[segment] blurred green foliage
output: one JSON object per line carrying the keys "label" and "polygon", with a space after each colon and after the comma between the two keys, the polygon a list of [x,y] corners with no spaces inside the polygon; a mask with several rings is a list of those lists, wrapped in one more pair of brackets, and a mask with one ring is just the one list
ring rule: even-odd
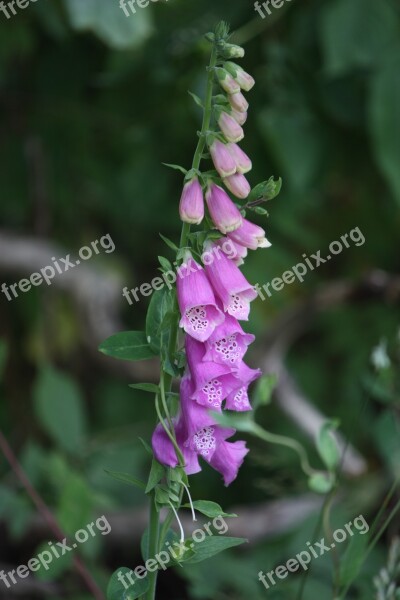
{"label": "blurred green foliage", "polygon": [[[0,159],[1,229],[23,235],[42,236],[72,251],[107,231],[116,243],[115,255],[93,259],[93,265],[118,273],[131,288],[157,275],[157,255],[166,251],[158,231],[176,241],[180,227],[176,209],[182,183],[181,175],[162,166],[162,162],[190,165],[199,126],[199,109],[186,92],[203,93],[207,47],[201,36],[223,17],[237,31],[233,40],[246,45],[245,67],[258,81],[249,98],[251,106],[243,147],[253,160],[252,184],[273,174],[283,178],[282,194],[268,206],[267,233],[273,247],[250,256],[245,272],[253,282],[266,283],[321,248],[322,256],[331,241],[358,226],[367,240],[361,247],[351,247],[307,276],[304,283],[294,283],[264,302],[256,301],[250,328],[262,337],[282,312],[338,278],[356,281],[375,268],[399,274],[400,176],[400,8],[397,0],[294,0],[264,20],[254,11],[253,3],[242,0],[228,4],[220,0],[172,0],[154,3],[127,19],[115,0],[39,0],[8,20],[0,12]],[[129,472],[144,479],[150,462],[137,437],[149,438],[155,416],[147,394],[127,388],[125,381],[108,372],[86,351],[78,315],[72,301],[51,289],[37,288],[10,303],[1,297],[0,333],[8,342],[7,373],[2,384],[0,423],[32,481],[70,534],[90,521],[98,511],[132,509],[143,501],[140,492],[108,476],[103,470]],[[329,417],[339,417],[342,431],[370,462],[370,472],[357,482],[343,482],[346,498],[333,513],[338,527],[362,512],[371,523],[385,492],[400,472],[397,335],[400,311],[394,302],[368,295],[320,314],[290,352],[287,364],[306,394]],[[316,515],[284,536],[235,553],[231,552],[160,579],[160,598],[265,598],[266,592],[256,577],[296,554],[314,534]],[[224,506],[250,504],[306,491],[306,481],[299,471],[295,455],[251,440],[251,453],[238,481],[225,491],[217,474],[206,469],[192,481],[193,497],[212,497]],[[0,490],[0,518],[7,524],[6,547],[13,549],[0,559],[19,564],[37,551],[25,539],[35,509],[2,460]],[[87,563],[103,587],[116,562],[96,538],[81,548]],[[372,577],[386,561],[383,544],[370,555],[349,598],[372,599]],[[330,598],[331,559],[317,560],[308,579],[305,598]],[[271,404],[259,410],[269,430],[303,439],[303,435]],[[267,593],[278,600],[294,599],[301,577],[295,575]],[[143,329],[145,302],[134,307],[122,306],[126,328]],[[383,369],[370,366],[371,351],[386,337],[391,364]],[[2,273],[2,281],[17,282],[19,275]],[[129,561],[137,560],[140,551],[132,544]],[[68,597],[79,600],[76,585]],[[180,576],[188,580],[186,593]],[[255,347],[250,362],[258,360]]]}

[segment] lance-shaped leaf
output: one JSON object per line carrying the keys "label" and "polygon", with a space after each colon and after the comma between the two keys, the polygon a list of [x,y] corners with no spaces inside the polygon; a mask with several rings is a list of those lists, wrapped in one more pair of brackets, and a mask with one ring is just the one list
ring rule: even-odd
{"label": "lance-shaped leaf", "polygon": [[[233,513],[228,513],[224,512],[220,505],[214,502],[205,500],[198,500],[193,502],[193,508],[197,511],[206,516],[210,518],[219,517],[237,517],[237,515]],[[182,506],[189,509],[191,504],[186,504]]]}
{"label": "lance-shaped leaf", "polygon": [[150,346],[146,338],[146,334],[141,331],[127,331],[115,334],[106,339],[99,347],[99,351],[108,356],[119,359],[137,361],[153,358],[155,355]]}
{"label": "lance-shaped leaf", "polygon": [[149,585],[149,577],[141,578],[137,578],[132,570],[125,567],[121,567],[114,572],[109,582],[107,589],[107,600],[135,600],[143,596],[147,592]]}
{"label": "lance-shaped leaf", "polygon": [[137,478],[127,473],[111,471],[109,470],[105,470],[106,473],[113,478],[124,483],[138,487],[140,489],[145,490],[146,486],[144,482]]}
{"label": "lance-shaped leaf", "polygon": [[229,537],[221,536],[211,536],[206,538],[202,541],[196,544],[194,540],[189,544],[189,548],[194,550],[195,553],[193,557],[185,561],[188,564],[195,564],[201,562],[210,558],[229,548],[231,548],[242,544],[248,542],[248,540],[244,538]]}

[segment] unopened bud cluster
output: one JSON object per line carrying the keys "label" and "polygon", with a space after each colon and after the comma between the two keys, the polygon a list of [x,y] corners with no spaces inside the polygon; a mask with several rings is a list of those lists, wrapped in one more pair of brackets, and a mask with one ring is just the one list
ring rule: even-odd
{"label": "unopened bud cluster", "polygon": [[[200,224],[204,217],[203,187],[209,213],[216,228],[224,235],[235,233],[235,242],[242,245],[241,254],[245,255],[248,248],[265,247],[269,245],[263,229],[243,219],[241,212],[230,198],[223,186],[235,197],[242,200],[247,198],[251,191],[251,187],[245,175],[252,169],[252,161],[238,144],[244,137],[243,125],[246,121],[249,104],[243,92],[249,92],[255,84],[254,78],[236,63],[226,59],[244,57],[244,48],[225,42],[225,31],[209,34],[208,39],[215,44],[218,50],[218,63],[214,69],[216,82],[220,87],[220,93],[213,96],[213,114],[215,123],[218,129],[208,132],[206,142],[212,161],[221,181],[216,182],[216,178],[201,177],[200,173],[188,173],[180,201],[180,214],[182,221],[191,224]],[[200,175],[203,186],[198,179]]]}

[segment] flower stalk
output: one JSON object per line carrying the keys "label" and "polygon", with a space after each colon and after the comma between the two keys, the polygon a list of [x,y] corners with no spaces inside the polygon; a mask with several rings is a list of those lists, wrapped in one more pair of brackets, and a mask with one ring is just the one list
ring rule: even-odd
{"label": "flower stalk", "polygon": [[[202,127],[200,133],[192,164],[192,169],[199,170],[206,142],[206,135],[210,125],[212,113],[212,102],[214,78],[214,70],[216,65],[217,55],[215,44],[213,46],[208,71],[206,93],[204,108]],[[152,496],[150,502],[149,551],[149,556],[152,557],[161,549],[175,512],[175,508],[172,506],[160,531],[159,517],[159,513],[156,506],[154,496]],[[169,425],[168,431],[173,439],[174,446],[183,466],[183,458],[175,438],[169,412],[163,391],[167,390],[170,391],[172,386],[172,376],[161,369],[160,382],[160,388],[163,401],[163,406],[164,410],[167,414]],[[174,356],[177,348],[178,333],[179,325],[179,315],[177,301],[175,299],[175,312],[176,316],[172,322],[168,348],[169,356]],[[146,600],[154,600],[156,596],[157,571],[148,574],[150,584],[147,592],[145,596]],[[182,249],[187,247],[191,227],[189,223],[183,221],[181,232],[179,248]],[[180,495],[180,502],[182,499],[183,489]],[[156,407],[158,407],[158,401],[156,397]],[[159,407],[157,411],[160,418]]]}
{"label": "flower stalk", "polygon": [[[261,375],[261,370],[251,368],[242,360],[254,338],[243,330],[238,320],[248,320],[251,302],[258,294],[239,269],[248,251],[268,246],[263,229],[244,218],[247,210],[236,201],[249,197],[252,202],[251,187],[244,174],[251,170],[251,160],[237,144],[245,136],[242,126],[246,120],[249,104],[240,90],[249,91],[255,82],[239,65],[225,61],[244,56],[244,49],[227,42],[229,35],[227,24],[221,23],[207,38],[212,44],[204,102],[194,98],[203,108],[202,124],[190,171],[175,165],[169,165],[184,172],[185,176],[179,209],[182,225],[179,247],[169,243],[177,253],[174,265],[178,265],[175,293],[168,293],[166,302],[172,305],[165,328],[161,320],[160,356],[162,365],[159,385],[155,400],[158,423],[152,437],[153,458],[164,468],[156,484],[150,475],[151,502],[148,551],[163,551],[170,524],[175,516],[180,528],[180,560],[185,560],[184,534],[178,515],[185,490],[195,519],[194,507],[189,490],[188,476],[201,471],[200,458],[221,473],[225,485],[230,485],[236,477],[248,450],[244,441],[228,441],[236,432],[236,427],[219,425],[214,414],[228,411],[244,412],[253,410],[248,395],[249,385]],[[181,377],[178,411],[172,409],[171,388],[174,376]],[[148,572],[149,585],[144,600],[155,600],[157,571]],[[200,171],[202,160],[210,157],[216,170]],[[159,511],[162,506],[168,509],[167,517],[160,527]],[[184,344],[178,344],[179,327],[184,330]],[[204,221],[203,230],[192,232],[191,227],[200,225]],[[220,93],[214,96],[214,85],[219,85]],[[163,268],[168,259],[159,260]]]}

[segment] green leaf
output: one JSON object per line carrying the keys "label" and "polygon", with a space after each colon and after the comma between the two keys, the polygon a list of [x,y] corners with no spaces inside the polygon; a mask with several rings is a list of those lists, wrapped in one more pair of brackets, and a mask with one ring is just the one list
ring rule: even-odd
{"label": "green leaf", "polygon": [[182,167],[182,166],[174,164],[162,163],[165,166],[175,170],[179,170],[181,172],[185,175],[187,174],[187,170]]}
{"label": "green leaf", "polygon": [[169,468],[168,471],[168,481],[175,483],[181,484],[182,481],[186,481],[187,477],[183,468],[179,467],[174,467],[176,468]]}
{"label": "green leaf", "polygon": [[175,313],[171,310],[165,314],[159,327],[157,333],[162,333],[166,331],[164,330],[170,329],[171,326],[174,320]]}
{"label": "green leaf", "polygon": [[400,81],[398,76],[400,67],[400,50],[398,49],[395,55],[388,61],[382,69],[378,71],[372,81],[369,115],[369,128],[373,143],[373,151],[382,172],[391,188],[396,199],[400,204],[400,171],[399,167],[400,161]]}
{"label": "green leaf", "polygon": [[147,495],[161,480],[165,475],[166,470],[164,466],[159,463],[155,458],[153,458],[150,472],[149,477],[145,491]]}
{"label": "green leaf", "polygon": [[332,490],[334,479],[327,474],[319,473],[314,475],[309,478],[308,484],[311,490],[315,492],[321,494],[325,494]]}
{"label": "green leaf", "polygon": [[250,204],[256,201],[268,201],[273,199],[280,193],[282,185],[282,180],[280,177],[276,182],[272,176],[269,179],[255,186],[251,191],[247,199],[247,203]]}
{"label": "green leaf", "polygon": [[164,372],[172,376],[173,377],[179,377],[182,375],[178,367],[173,362],[168,354],[168,350],[165,346],[162,349],[162,355],[161,357],[162,361],[162,365]]}
{"label": "green leaf", "polygon": [[141,437],[137,438],[139,439],[147,453],[150,453],[148,454],[153,455],[152,449],[148,443]]}
{"label": "green leaf", "polygon": [[163,506],[169,506],[170,498],[170,496],[169,491],[160,486],[159,485],[156,489],[155,494],[155,501],[158,507],[158,509]]}
{"label": "green leaf", "polygon": [[160,353],[162,333],[160,331],[163,321],[167,313],[171,312],[173,307],[172,295],[170,291],[166,286],[160,290],[155,292],[152,297],[148,310],[146,318],[146,336],[152,350],[156,353]]}
{"label": "green leaf", "polygon": [[160,232],[159,234],[161,238],[169,248],[176,252],[179,250],[178,246],[168,238],[162,234]]}
{"label": "green leaf", "polygon": [[332,432],[338,428],[338,422],[334,421],[327,421],[320,429],[317,439],[317,449],[324,463],[329,470],[332,471],[336,468],[340,460],[340,452],[335,438]]}
{"label": "green leaf", "polygon": [[[211,518],[219,516],[226,517],[237,517],[237,515],[233,513],[225,513],[219,504],[211,501],[198,500],[193,502],[193,506],[195,510],[206,516]],[[186,504],[182,506],[189,509],[191,504]]]}
{"label": "green leaf", "polygon": [[189,544],[189,548],[194,550],[194,556],[185,561],[188,564],[195,564],[201,562],[210,558],[229,548],[231,548],[242,544],[248,542],[248,540],[243,538],[227,537],[223,536],[219,537],[215,536],[211,536],[204,539],[204,541],[197,543],[192,542]]}
{"label": "green leaf", "polygon": [[135,389],[151,393],[158,394],[160,390],[158,385],[150,383],[139,383],[137,384],[129,384],[129,387]]}
{"label": "green leaf", "polygon": [[[166,534],[164,542],[160,550],[164,550],[168,552],[169,548],[173,547],[174,552],[178,554],[179,550],[175,544],[178,543],[179,545],[179,537],[176,532],[171,529],[169,529]],[[142,557],[143,557],[145,561],[149,558],[154,558],[148,556],[149,529],[147,527],[141,538],[141,542],[140,544]],[[168,568],[169,567],[180,564],[173,557],[170,553],[170,559],[167,564]],[[195,552],[191,551],[190,556],[192,556]],[[184,546],[181,550],[185,550]]]}
{"label": "green leaf", "polygon": [[119,9],[116,2],[110,2],[110,0],[64,0],[70,22],[73,28],[79,31],[89,30],[96,34],[101,40],[113,48],[122,49],[138,47],[149,37],[152,32],[151,11],[142,9],[138,10],[134,13],[126,15],[123,10]]}
{"label": "green leaf", "polygon": [[367,549],[368,537],[367,535],[361,535],[357,532],[353,532],[355,533],[346,549],[340,564],[339,582],[342,586],[346,586],[352,582],[357,576],[362,566]]}
{"label": "green leaf", "polygon": [[157,486],[156,493],[156,499],[159,492],[160,502],[162,502],[163,494],[166,493],[171,502],[179,503],[180,501],[178,496],[180,489],[180,485],[175,482],[168,481],[168,484],[161,484]]}
{"label": "green leaf", "polygon": [[50,366],[46,366],[41,370],[34,386],[33,397],[36,415],[41,425],[48,435],[63,449],[73,454],[79,454],[85,441],[87,426],[83,398],[80,390],[76,383],[68,376],[56,370]]}
{"label": "green leaf", "polygon": [[258,206],[253,209],[255,213],[260,215],[263,216],[269,216],[269,214],[267,210],[259,206]]}
{"label": "green leaf", "polygon": [[105,471],[108,475],[117,480],[127,484],[136,486],[140,489],[145,490],[147,485],[141,480],[127,473],[113,471],[105,469]]}
{"label": "green leaf", "polygon": [[193,99],[197,105],[203,109],[204,109],[204,105],[201,99],[195,94],[190,91],[188,91],[189,94]]}
{"label": "green leaf", "polygon": [[[377,401],[381,402],[387,406],[396,403],[396,392],[392,389],[393,385],[388,385],[386,378],[383,378],[382,375],[375,375],[367,374],[362,378],[362,382],[369,395],[374,397]],[[387,372],[391,377],[393,373],[394,375],[394,371],[391,367]]]}
{"label": "green leaf", "polygon": [[179,544],[179,546],[174,546],[174,552],[176,555],[176,557],[171,556],[168,566],[182,566],[182,563],[187,563],[189,559],[195,556],[194,545],[190,539],[186,540],[181,544],[178,539],[176,540]]}
{"label": "green leaf", "polygon": [[169,260],[162,256],[158,256],[158,259],[161,266],[164,272],[168,272],[173,271],[173,267]]}
{"label": "green leaf", "polygon": [[[191,540],[187,540],[181,544],[178,535],[171,529],[169,529],[166,535],[165,541],[161,549],[165,551],[169,554],[169,560],[164,562],[167,568],[175,566],[181,566],[181,563],[194,556],[194,552],[192,548],[188,547],[191,545]],[[146,529],[141,540],[141,551],[142,555],[145,559],[149,558],[147,554],[148,542],[148,529]],[[174,558],[173,554],[168,551],[172,548],[176,557]]]}
{"label": "green leaf", "polygon": [[99,351],[114,358],[126,360],[138,361],[153,358],[155,355],[147,341],[145,333],[141,331],[128,331],[115,334],[106,339],[99,347]]}
{"label": "green leaf", "polygon": [[[135,600],[145,594],[149,587],[149,579],[147,576],[144,578],[137,578],[132,570],[125,567],[121,567],[114,572],[109,582],[107,589],[107,600]],[[120,579],[122,579],[129,587],[125,587]],[[128,573],[131,576],[128,578]]]}
{"label": "green leaf", "polygon": [[277,381],[277,377],[273,374],[274,375],[265,375],[260,378],[257,382],[254,392],[252,404],[254,409],[258,408],[258,407],[270,404],[272,397],[272,393],[276,385]]}

